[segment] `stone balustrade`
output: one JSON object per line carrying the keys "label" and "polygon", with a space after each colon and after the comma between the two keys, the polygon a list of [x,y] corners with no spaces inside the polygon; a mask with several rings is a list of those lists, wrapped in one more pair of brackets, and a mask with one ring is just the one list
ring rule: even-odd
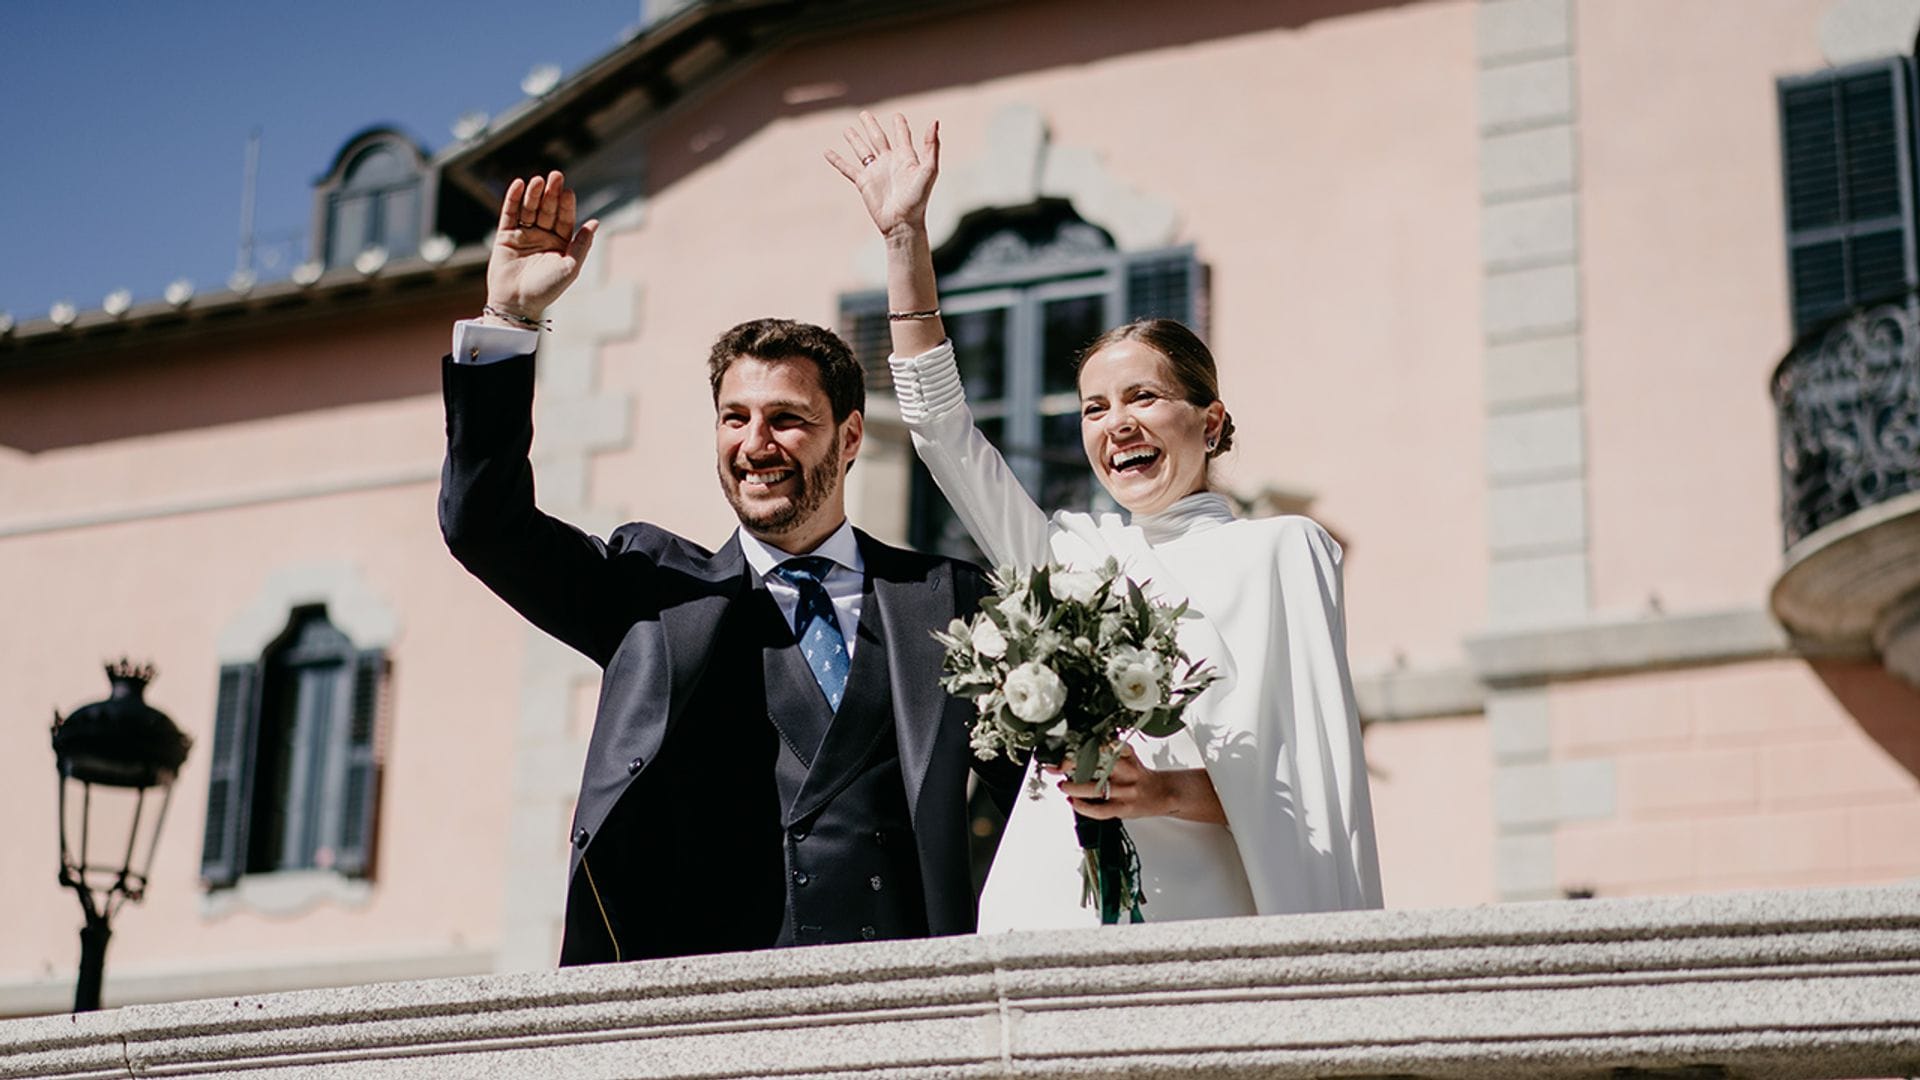
{"label": "stone balustrade", "polygon": [[0,1022],[0,1078],[245,1076],[254,1079],[416,1077],[1161,1077],[1905,1077],[1920,1073],[1920,888],[1889,888],[1500,905],[1464,909],[1351,913],[838,946],[152,1005]]}

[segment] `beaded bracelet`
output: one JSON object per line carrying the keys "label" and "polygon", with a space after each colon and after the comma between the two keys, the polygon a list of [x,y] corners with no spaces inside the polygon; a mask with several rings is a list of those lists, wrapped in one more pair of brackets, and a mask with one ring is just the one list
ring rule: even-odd
{"label": "beaded bracelet", "polygon": [[483,314],[493,316],[515,324],[527,329],[552,331],[552,319],[535,319],[525,316],[500,310],[488,304],[482,307]]}

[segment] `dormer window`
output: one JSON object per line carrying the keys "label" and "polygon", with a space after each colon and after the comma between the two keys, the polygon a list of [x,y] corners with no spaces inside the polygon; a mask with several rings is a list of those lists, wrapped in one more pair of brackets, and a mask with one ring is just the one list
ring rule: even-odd
{"label": "dormer window", "polygon": [[426,211],[425,205],[427,161],[421,149],[397,133],[381,129],[353,138],[337,158],[334,169],[320,182],[319,201],[321,252],[326,267],[345,265],[370,248],[382,248],[392,259],[415,254],[420,244]]}

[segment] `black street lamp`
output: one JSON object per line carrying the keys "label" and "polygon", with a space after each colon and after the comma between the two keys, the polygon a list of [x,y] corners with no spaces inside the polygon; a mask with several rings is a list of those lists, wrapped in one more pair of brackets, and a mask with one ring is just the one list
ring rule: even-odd
{"label": "black street lamp", "polygon": [[[143,701],[143,690],[156,674],[152,664],[136,666],[124,660],[105,669],[113,689],[106,700],[81,707],[63,719],[56,709],[51,738],[58,768],[62,866],[59,881],[78,893],[85,918],[81,935],[81,956],[74,1012],[98,1010],[110,919],[126,900],[141,900],[175,777],[192,742],[166,715]],[[115,826],[101,862],[90,857],[90,844],[96,832],[108,839],[108,825]],[[159,788],[159,810],[151,815],[144,814],[148,788]],[[126,833],[123,847],[118,834],[122,826]],[[70,798],[69,789],[77,786],[77,797]]]}

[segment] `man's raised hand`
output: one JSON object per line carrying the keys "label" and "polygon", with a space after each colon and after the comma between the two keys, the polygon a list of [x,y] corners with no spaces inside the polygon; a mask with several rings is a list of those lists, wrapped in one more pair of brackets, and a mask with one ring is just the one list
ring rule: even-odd
{"label": "man's raised hand", "polygon": [[557,169],[546,176],[513,180],[506,191],[487,272],[488,320],[507,325],[535,324],[544,317],[544,312],[575,280],[591,247],[599,223],[595,219],[575,228],[576,198]]}
{"label": "man's raised hand", "polygon": [[904,228],[923,232],[926,206],[938,173],[939,142],[937,121],[929,123],[917,145],[904,114],[894,113],[891,136],[871,112],[861,111],[858,124],[847,128],[844,134],[855,161],[850,162],[830,148],[824,152],[827,160],[858,189],[869,213],[881,233],[894,239]]}

